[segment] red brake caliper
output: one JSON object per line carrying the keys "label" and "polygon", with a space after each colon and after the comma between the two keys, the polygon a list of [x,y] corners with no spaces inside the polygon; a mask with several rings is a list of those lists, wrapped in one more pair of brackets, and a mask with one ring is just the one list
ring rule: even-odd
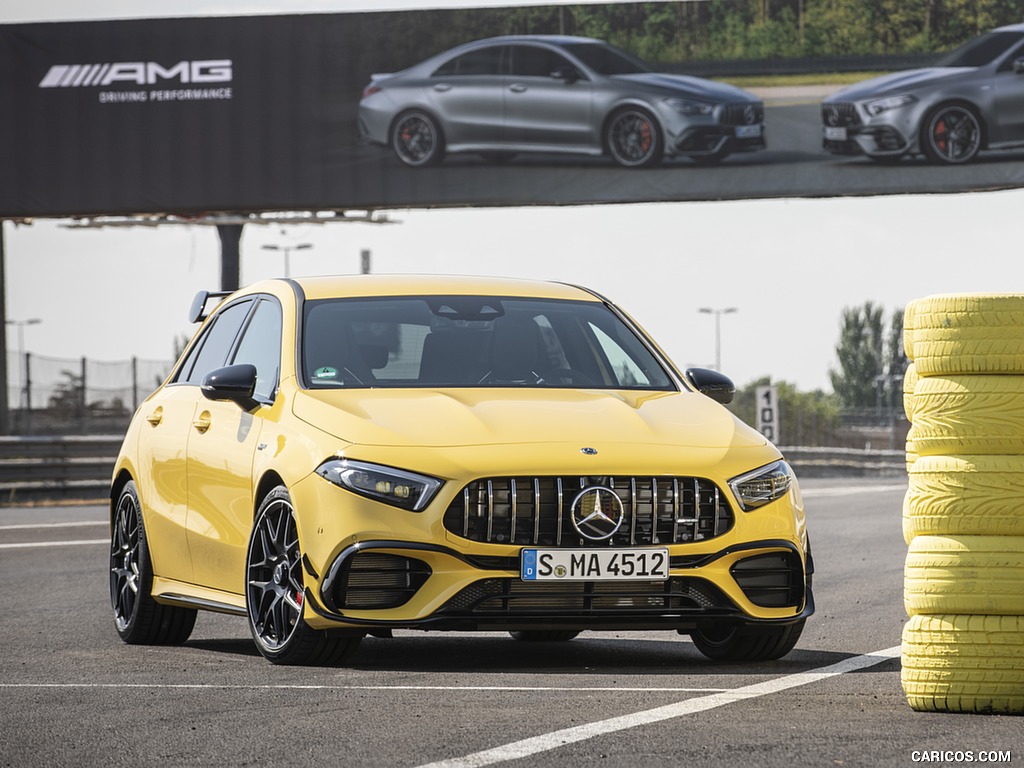
{"label": "red brake caliper", "polygon": [[944,120],[940,120],[936,125],[935,136],[937,146],[942,150],[946,150],[946,138],[947,128]]}

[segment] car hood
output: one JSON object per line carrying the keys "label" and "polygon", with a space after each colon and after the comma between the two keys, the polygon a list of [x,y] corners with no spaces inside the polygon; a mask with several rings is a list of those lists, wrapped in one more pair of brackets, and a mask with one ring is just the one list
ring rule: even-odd
{"label": "car hood", "polygon": [[735,86],[691,76],[660,73],[640,73],[614,76],[614,79],[651,87],[682,96],[690,96],[714,102],[755,102],[759,100],[751,93]]}
{"label": "car hood", "polygon": [[897,72],[863,81],[839,90],[826,99],[827,102],[860,100],[900,92],[904,92],[927,87],[974,73],[974,68],[944,68],[934,67]]}
{"label": "car hood", "polygon": [[711,449],[716,451],[767,446],[764,437],[735,418],[728,410],[704,396],[689,392],[661,392],[466,388],[462,389],[380,389],[301,391],[294,400],[294,416],[348,443],[365,446],[443,448],[551,443],[571,443],[580,447],[643,445],[657,447]]}

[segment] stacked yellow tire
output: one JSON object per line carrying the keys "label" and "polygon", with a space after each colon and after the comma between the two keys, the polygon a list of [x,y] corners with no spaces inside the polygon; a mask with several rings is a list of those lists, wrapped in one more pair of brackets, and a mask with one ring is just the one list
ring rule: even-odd
{"label": "stacked yellow tire", "polygon": [[903,510],[903,532],[909,548],[905,566],[904,601],[910,619],[903,632],[901,681],[910,706],[916,710],[955,712],[1024,713],[1024,294],[965,294],[928,296],[907,306],[904,321],[904,347],[911,362],[904,381],[904,405],[912,426],[907,441],[909,487]]}

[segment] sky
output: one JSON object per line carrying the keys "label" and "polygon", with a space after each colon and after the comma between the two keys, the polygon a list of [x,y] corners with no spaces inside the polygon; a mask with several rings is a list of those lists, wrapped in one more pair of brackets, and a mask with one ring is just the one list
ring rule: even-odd
{"label": "sky", "polygon": [[[313,246],[290,254],[291,275],[359,272],[361,250],[369,249],[375,273],[483,274],[567,281],[593,288],[626,309],[681,367],[715,365],[715,317],[698,312],[701,307],[738,310],[721,316],[721,369],[741,386],[765,375],[804,390],[831,390],[829,370],[836,367],[835,352],[843,309],[873,302],[891,316],[912,299],[937,293],[1019,291],[1021,190],[959,194],[487,209],[394,210],[387,213],[394,224],[246,225],[241,244],[241,283],[283,275],[284,257],[261,246]],[[194,332],[185,315],[195,291],[219,289],[220,244],[214,227],[196,225],[147,228],[71,229],[68,221],[36,221],[30,225],[5,224],[7,317],[10,321],[41,320],[21,329],[25,350],[48,357],[163,360],[172,357],[177,338]],[[385,3],[334,2],[201,2],[39,0],[0,5],[0,23],[147,16],[381,9]],[[387,3],[396,8],[440,7],[467,3]],[[19,349],[18,329],[8,326],[8,350]]]}

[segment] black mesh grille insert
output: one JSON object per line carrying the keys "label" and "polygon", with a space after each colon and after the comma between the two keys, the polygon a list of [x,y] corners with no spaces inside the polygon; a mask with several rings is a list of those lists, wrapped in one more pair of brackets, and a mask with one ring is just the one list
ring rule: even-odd
{"label": "black mesh grille insert", "polygon": [[722,113],[722,123],[728,125],[736,126],[749,125],[754,125],[764,121],[764,108],[762,103],[758,102],[754,103],[731,103],[724,105]]}
{"label": "black mesh grille insert", "polygon": [[358,552],[346,561],[335,584],[333,596],[335,605],[339,608],[360,609],[382,609],[398,607],[406,603],[425,582],[432,572],[429,566],[420,560],[398,555],[373,552]]}
{"label": "black mesh grille insert", "polygon": [[[473,481],[456,496],[444,515],[444,526],[451,533],[476,542],[557,547],[629,546],[684,543],[707,540],[725,533],[733,526],[733,513],[725,497],[712,481],[693,477],[617,477],[497,477]],[[620,500],[623,519],[618,531],[607,540],[595,541],[581,536],[572,523],[572,502],[583,489],[596,486],[611,489]]]}
{"label": "black mesh grille insert", "polygon": [[676,577],[663,582],[563,582],[547,584],[526,583],[516,579],[488,579],[474,583],[452,598],[438,613],[483,616],[536,616],[548,614],[566,617],[586,615],[660,615],[666,613],[697,613],[714,608],[732,609],[732,604],[716,586],[701,579]]}
{"label": "black mesh grille insert", "polygon": [[736,563],[729,571],[749,600],[756,605],[764,607],[777,607],[798,606],[803,603],[805,590],[803,566],[798,554],[790,552],[779,552],[759,555],[744,559]]}

